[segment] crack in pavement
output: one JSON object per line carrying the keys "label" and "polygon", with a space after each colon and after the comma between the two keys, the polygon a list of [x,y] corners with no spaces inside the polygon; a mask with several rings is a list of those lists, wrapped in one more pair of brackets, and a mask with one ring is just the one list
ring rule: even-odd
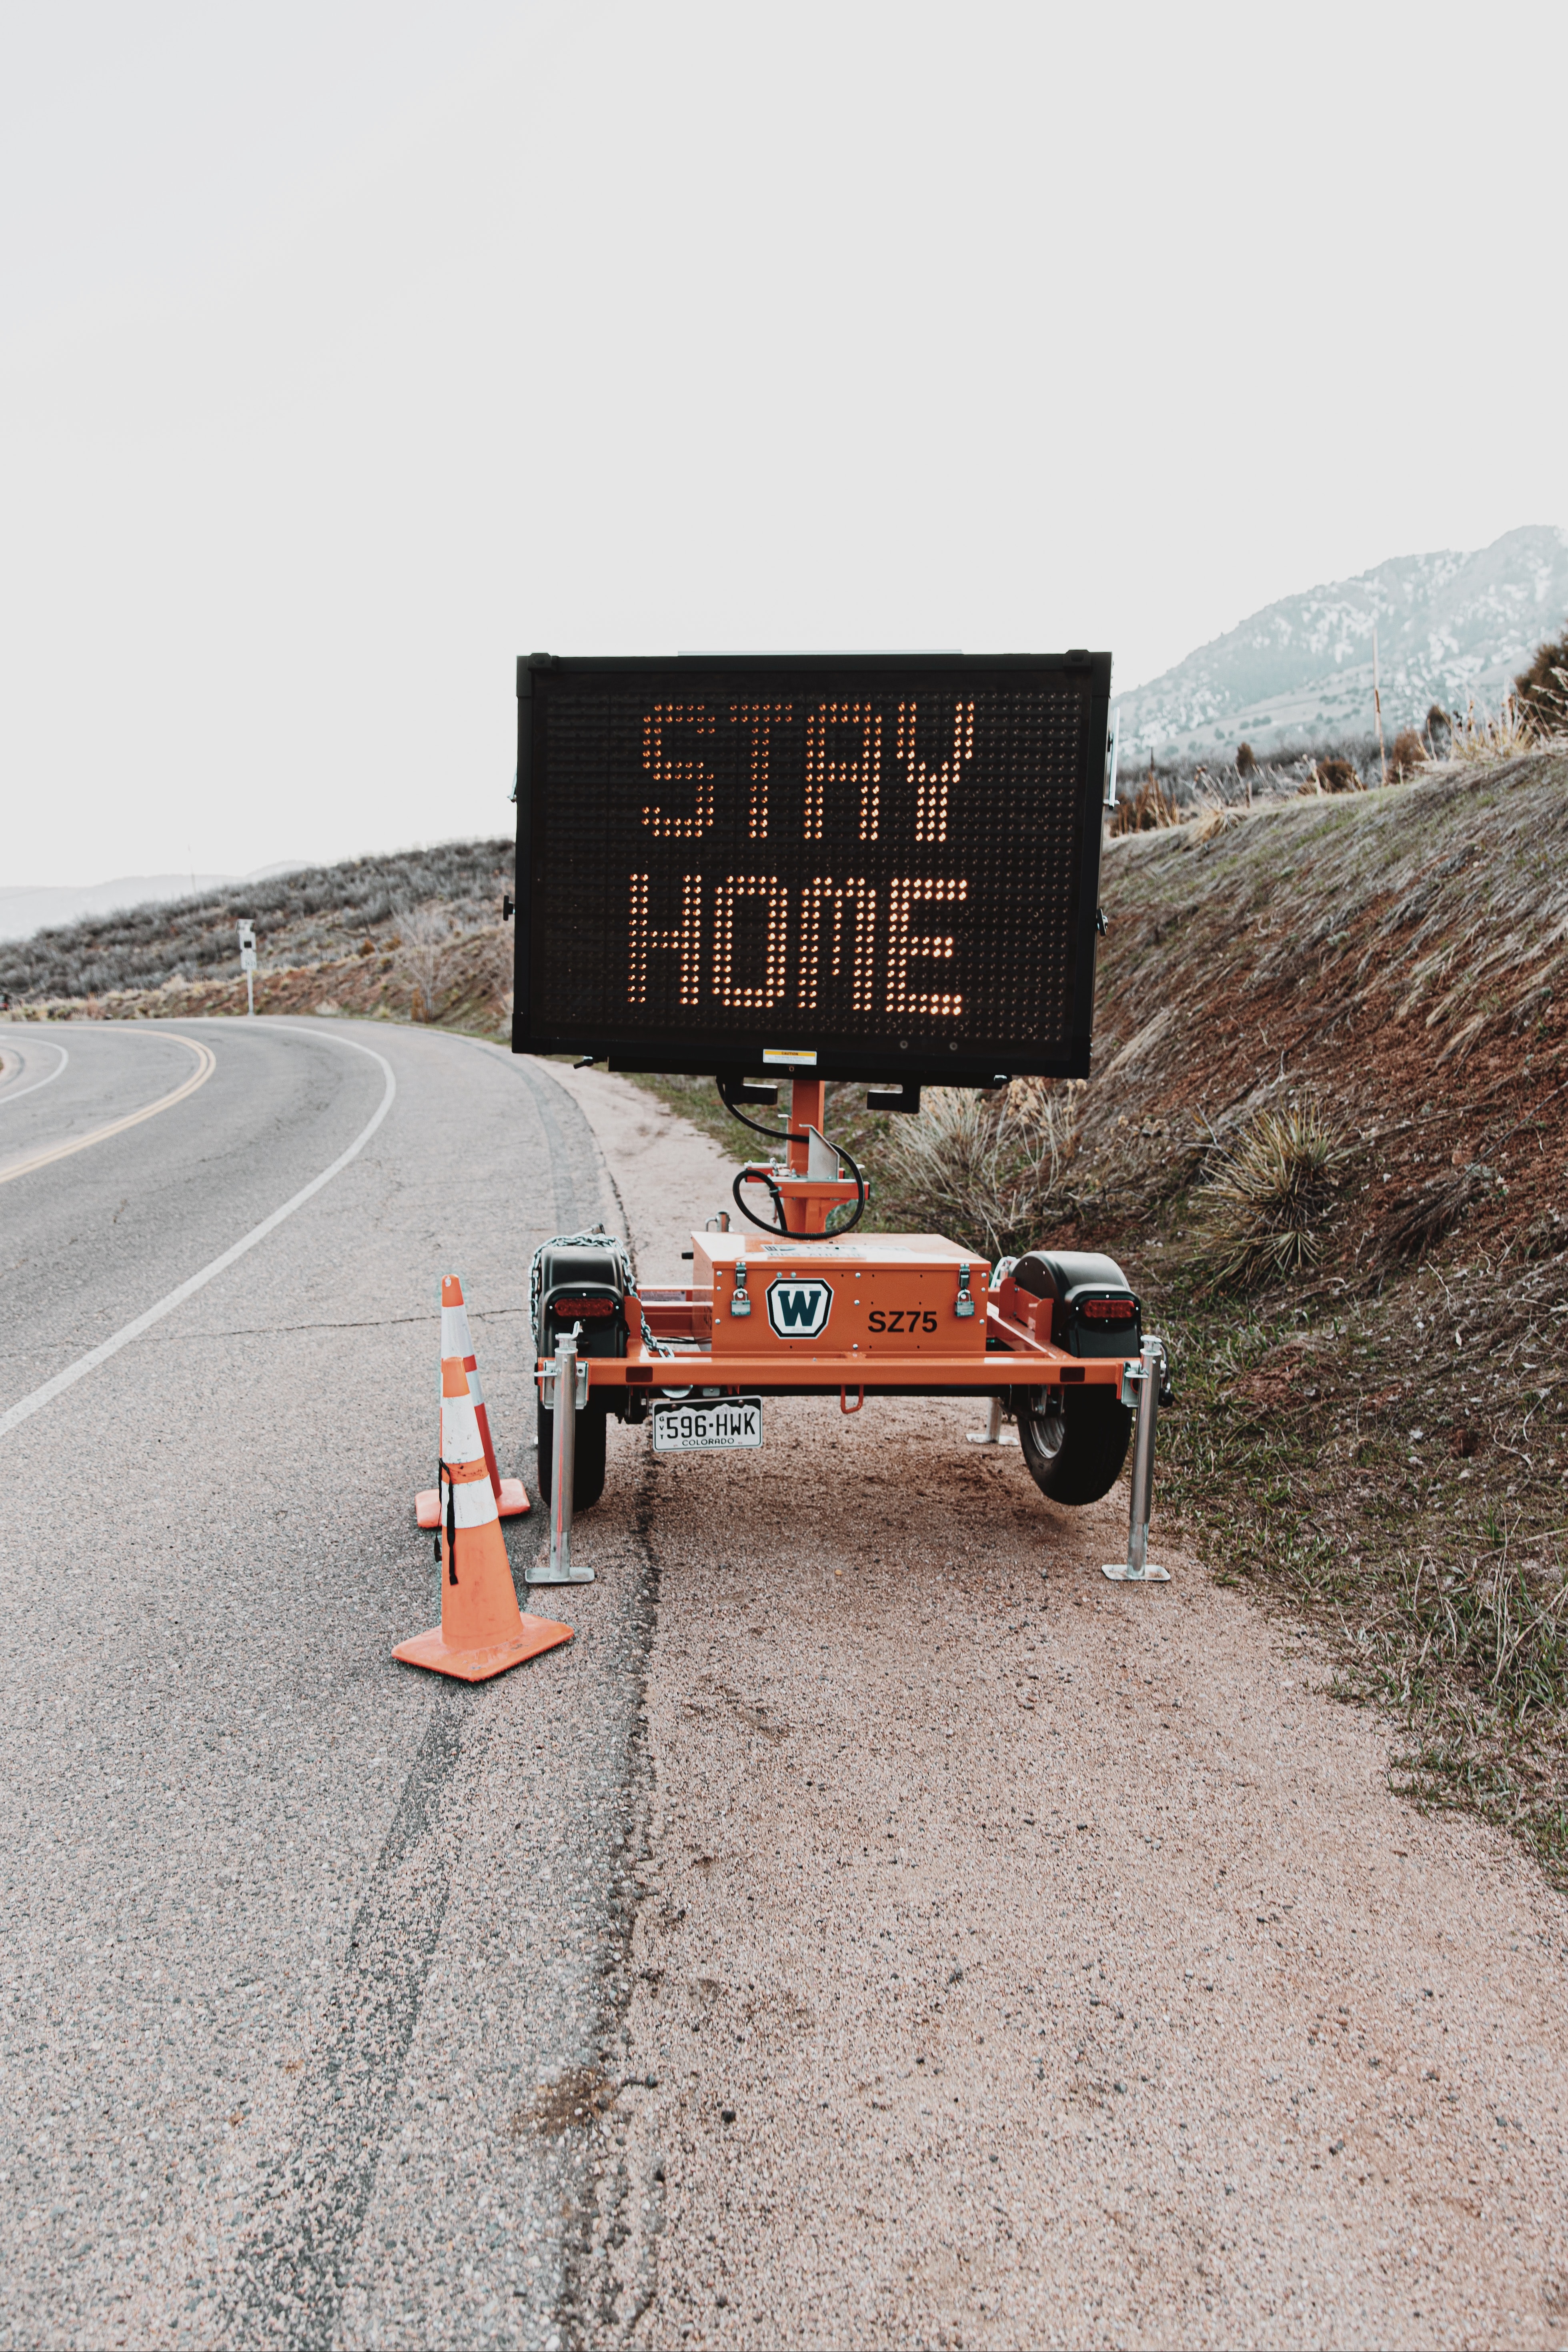
{"label": "crack in pavement", "polygon": [[474,1695],[467,1686],[442,1682],[436,1693],[434,1709],[352,1931],[342,1979],[333,1991],[316,2052],[298,2090],[294,2146],[264,2179],[257,2215],[236,2265],[237,2285],[224,2314],[226,2336],[311,2347],[330,2343],[382,2157],[383,2146],[447,1906],[453,1862],[463,1839],[464,1817],[450,1802],[453,1780],[472,1717]]}

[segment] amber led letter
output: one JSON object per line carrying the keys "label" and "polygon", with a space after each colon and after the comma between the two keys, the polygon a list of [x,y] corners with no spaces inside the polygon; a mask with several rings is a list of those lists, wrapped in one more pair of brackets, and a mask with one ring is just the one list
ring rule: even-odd
{"label": "amber led letter", "polygon": [[731,705],[731,719],[751,730],[749,836],[759,841],[767,837],[772,731],[774,726],[792,722],[793,712],[789,705]]}
{"label": "amber led letter", "polygon": [[712,770],[693,754],[694,747],[678,743],[667,749],[667,734],[679,728],[700,735],[716,732],[714,717],[703,705],[658,704],[643,719],[643,766],[658,785],[695,784],[694,808],[686,815],[657,803],[643,805],[642,822],[657,837],[697,839],[710,829],[714,817],[714,778]]}
{"label": "amber led letter", "polygon": [[[784,998],[787,984],[787,889],[776,876],[729,876],[716,889],[714,915],[714,990],[721,1002],[729,1007],[771,1010]],[[735,899],[761,897],[766,900],[766,919],[763,983],[760,986],[737,984],[733,978]]]}
{"label": "amber led letter", "polygon": [[941,843],[946,841],[949,792],[958,782],[963,764],[973,756],[974,701],[958,701],[954,708],[952,755],[933,769],[917,758],[916,740],[917,704],[912,700],[900,704],[897,734],[899,760],[905,767],[915,798],[915,839],[919,842]]}
{"label": "amber led letter", "polygon": [[954,945],[952,934],[913,934],[909,927],[913,902],[962,903],[968,896],[967,880],[919,877],[894,877],[889,891],[889,950],[888,1008],[889,1014],[925,1013],[953,1017],[963,1013],[963,994],[953,992],[910,992],[908,983],[908,967],[911,958],[952,960]]}
{"label": "amber led letter", "polygon": [[[871,842],[879,838],[881,745],[881,719],[869,702],[824,703],[812,713],[807,721],[804,839],[822,839],[826,789],[829,784],[858,786],[860,797],[859,839]],[[848,760],[829,757],[829,730],[836,727],[858,727],[862,734],[859,750]]]}
{"label": "amber led letter", "polygon": [[700,941],[702,876],[690,874],[682,877],[681,921],[678,927],[660,930],[649,929],[649,875],[634,873],[630,879],[629,966],[627,1002],[637,1005],[647,1002],[648,963],[650,950],[674,951],[679,957],[679,1003],[682,1007],[698,1005],[700,992]]}
{"label": "amber led letter", "polygon": [[836,982],[844,970],[846,917],[852,919],[854,941],[851,971],[850,1006],[855,1013],[872,1013],[877,892],[864,877],[851,877],[837,886],[831,877],[816,877],[808,885],[803,898],[799,1003],[803,1012],[818,1008],[824,911],[830,908],[829,973]]}

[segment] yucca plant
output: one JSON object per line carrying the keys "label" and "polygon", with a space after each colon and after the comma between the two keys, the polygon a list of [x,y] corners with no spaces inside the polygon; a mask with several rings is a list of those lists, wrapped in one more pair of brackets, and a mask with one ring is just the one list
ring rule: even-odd
{"label": "yucca plant", "polygon": [[1319,1105],[1311,1102],[1255,1114],[1218,1160],[1198,1195],[1205,1227],[1204,1251],[1214,1284],[1249,1287],[1266,1280],[1280,1282],[1316,1265],[1321,1254],[1321,1231],[1351,1149]]}

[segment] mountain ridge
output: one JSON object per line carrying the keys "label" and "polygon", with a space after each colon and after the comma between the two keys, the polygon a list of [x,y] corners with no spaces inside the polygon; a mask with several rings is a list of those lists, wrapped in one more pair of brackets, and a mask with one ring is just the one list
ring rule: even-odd
{"label": "mountain ridge", "polygon": [[1369,730],[1373,723],[1373,629],[1377,632],[1384,731],[1421,725],[1432,702],[1463,712],[1470,701],[1495,710],[1514,675],[1568,619],[1568,531],[1553,526],[1526,524],[1472,553],[1449,550],[1390,559],[1367,572],[1275,601],[1154,679],[1117,698],[1124,755],[1179,760],[1248,741],[1260,755],[1290,744]]}

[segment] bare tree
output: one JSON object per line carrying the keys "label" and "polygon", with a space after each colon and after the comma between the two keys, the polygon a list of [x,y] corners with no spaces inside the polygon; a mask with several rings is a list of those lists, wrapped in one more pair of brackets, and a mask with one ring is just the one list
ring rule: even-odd
{"label": "bare tree", "polygon": [[400,905],[395,909],[399,929],[395,968],[398,978],[410,989],[414,1019],[424,1021],[431,1019],[447,976],[456,941],[450,914],[439,901],[428,901],[420,906]]}

